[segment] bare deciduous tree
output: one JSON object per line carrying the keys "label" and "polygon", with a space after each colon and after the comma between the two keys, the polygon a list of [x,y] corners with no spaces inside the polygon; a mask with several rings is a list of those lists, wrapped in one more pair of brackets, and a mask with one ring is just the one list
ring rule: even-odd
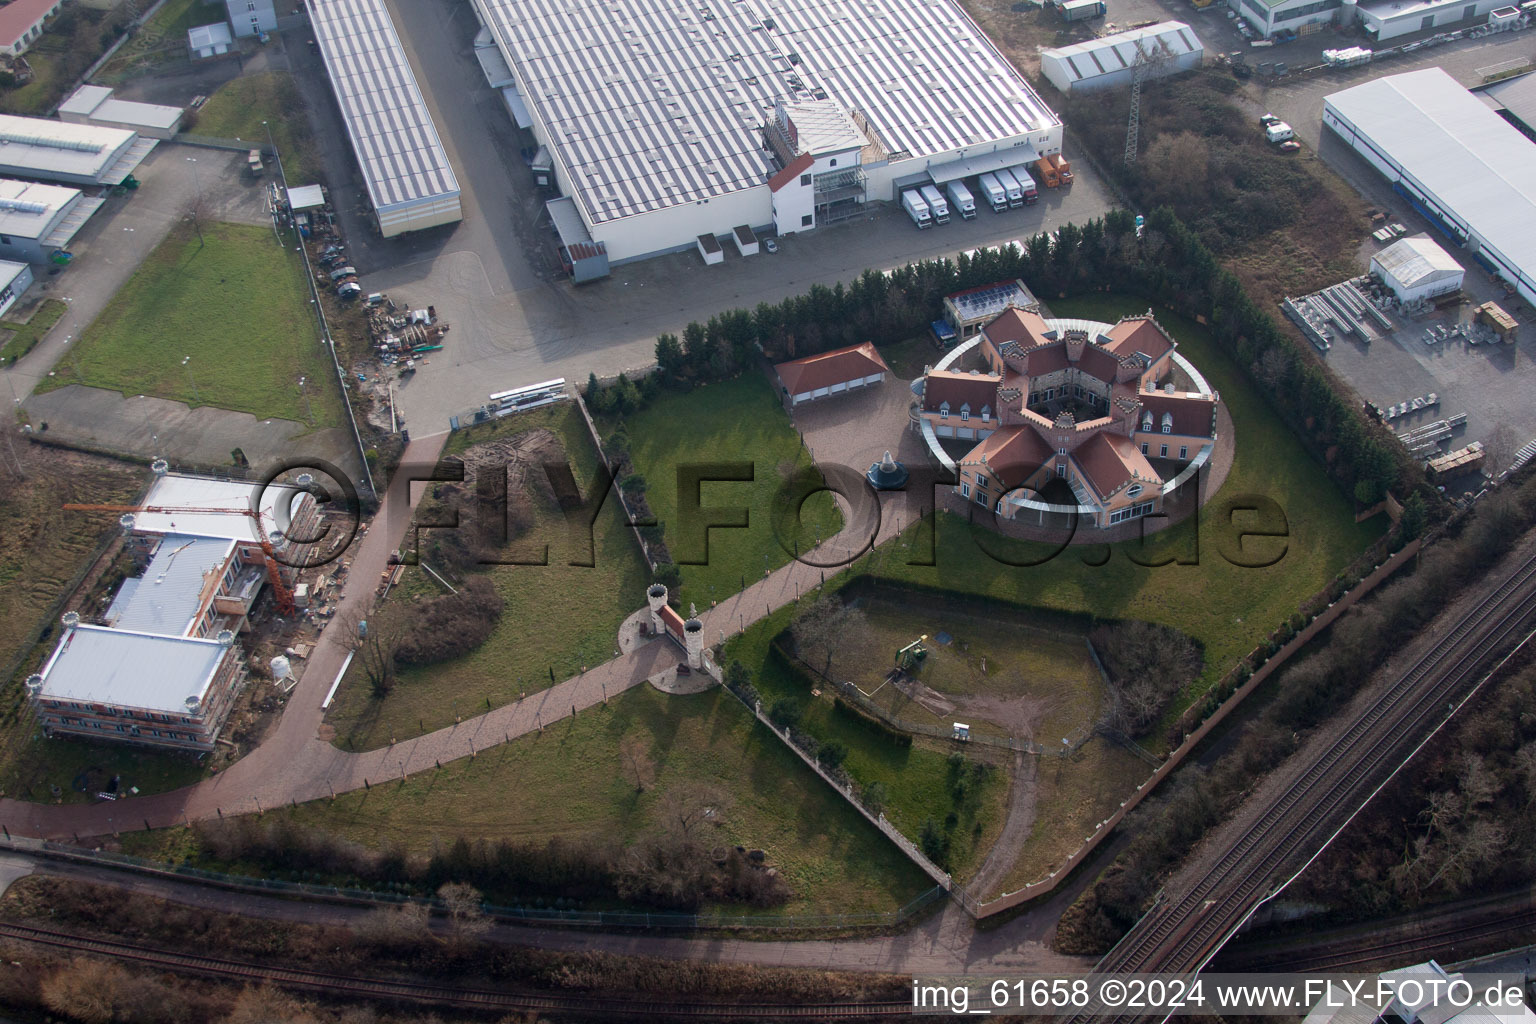
{"label": "bare deciduous tree", "polygon": [[791,633],[800,657],[809,663],[820,663],[820,671],[825,675],[831,673],[833,659],[844,637],[861,622],[863,614],[845,605],[837,595],[823,594],[810,603],[791,625]]}
{"label": "bare deciduous tree", "polygon": [[272,1024],[279,1021],[285,1024],[318,1024],[317,1018],[295,998],[278,989],[264,985],[259,987],[247,986],[237,997],[229,1014],[224,1020],[224,1024]]}
{"label": "bare deciduous tree", "polygon": [[437,890],[437,897],[444,902],[448,916],[451,937],[461,942],[477,938],[490,928],[492,922],[482,908],[483,898],[479,890],[466,883],[446,883]]}
{"label": "bare deciduous tree", "polygon": [[708,783],[689,781],[667,788],[658,802],[657,814],[664,831],[682,841],[689,842],[696,840],[704,824],[720,822],[729,807],[729,795],[719,787]]}
{"label": "bare deciduous tree", "polygon": [[375,910],[359,919],[351,928],[358,941],[377,946],[409,947],[423,941],[430,935],[428,906],[418,903],[406,903],[396,907]]}
{"label": "bare deciduous tree", "polygon": [[375,698],[381,698],[389,693],[395,682],[397,666],[396,656],[409,631],[408,611],[402,604],[389,602],[361,614],[350,610],[339,617],[341,633],[339,642],[353,652],[363,667]]}

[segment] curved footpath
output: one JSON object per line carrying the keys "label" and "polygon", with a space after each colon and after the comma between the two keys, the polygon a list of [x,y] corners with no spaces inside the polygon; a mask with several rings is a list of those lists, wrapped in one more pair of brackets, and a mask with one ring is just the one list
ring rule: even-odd
{"label": "curved footpath", "polygon": [[[427,484],[396,479],[357,551],[337,612],[321,635],[276,729],[259,747],[218,775],[175,791],[118,802],[83,805],[51,805],[0,799],[0,820],[11,834],[58,840],[175,825],[317,799],[435,768],[438,763],[468,756],[529,733],[637,685],[680,660],[680,650],[667,642],[652,642],[519,701],[425,735],[372,751],[353,753],[335,748],[324,735],[322,703],[348,653],[340,641],[341,623],[373,602],[376,582],[405,538],[417,495]],[[976,932],[969,917],[952,904],[901,935],[871,939],[783,941],[612,935],[544,928],[499,927],[507,939],[554,949],[576,949],[812,967],[860,968],[913,973],[1080,969],[1086,962],[1052,953],[1044,943],[1050,931],[1026,917],[987,932]],[[911,519],[903,492],[882,493],[878,527],[870,518],[874,508],[857,509],[841,533],[702,613],[707,643],[730,637],[813,589],[849,558],[894,538]],[[93,880],[221,909],[314,921],[346,917],[352,910],[211,890],[168,880],[126,877],[118,872],[38,860],[37,870]],[[435,464],[448,434],[413,439],[401,464]],[[880,456],[862,449],[884,438],[859,438],[851,465]]]}

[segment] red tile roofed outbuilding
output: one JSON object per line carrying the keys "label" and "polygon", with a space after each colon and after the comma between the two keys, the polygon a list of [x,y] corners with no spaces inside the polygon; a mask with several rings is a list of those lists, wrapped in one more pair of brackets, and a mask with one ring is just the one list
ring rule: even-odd
{"label": "red tile roofed outbuilding", "polygon": [[1122,435],[1100,432],[1076,449],[1073,456],[1082,472],[1102,500],[1106,499],[1123,485],[1134,478],[1145,484],[1159,484],[1161,479],[1134,443]]}
{"label": "red tile roofed outbuilding", "polygon": [[0,49],[13,53],[17,43],[50,12],[58,6],[59,0],[13,0],[0,9]]}
{"label": "red tile roofed outbuilding", "polygon": [[683,639],[684,621],[678,612],[669,605],[664,605],[659,613],[663,626],[670,635],[681,643]]}
{"label": "red tile roofed outbuilding", "polygon": [[861,380],[867,377],[891,372],[871,341],[860,344],[777,364],[774,369],[785,392],[791,397],[838,385]]}

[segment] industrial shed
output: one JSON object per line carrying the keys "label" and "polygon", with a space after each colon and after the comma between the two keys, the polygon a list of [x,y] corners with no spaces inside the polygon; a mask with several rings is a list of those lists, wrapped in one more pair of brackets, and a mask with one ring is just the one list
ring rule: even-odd
{"label": "industrial shed", "polygon": [[382,235],[388,237],[462,220],[459,186],[383,0],[313,0],[310,6],[313,31]]}
{"label": "industrial shed", "polygon": [[1464,277],[1464,268],[1425,233],[1398,240],[1371,258],[1371,271],[1405,304],[1429,299],[1460,291]]}
{"label": "industrial shed", "polygon": [[0,261],[0,316],[4,315],[27,290],[32,284],[34,279],[30,265],[11,261]]}
{"label": "industrial shed", "polygon": [[95,85],[82,85],[59,105],[58,118],[67,123],[96,125],[131,130],[148,137],[164,140],[172,138],[180,129],[184,111],[181,107],[122,100],[114,97],[114,90],[108,87]]}
{"label": "industrial shed", "polygon": [[777,364],[775,368],[782,397],[791,406],[822,398],[834,396],[881,383],[890,371],[871,341],[813,356]]}
{"label": "industrial shed", "polygon": [[1324,97],[1323,123],[1393,184],[1394,189],[1454,244],[1465,247],[1480,265],[1509,282],[1529,302],[1536,303],[1536,145],[1438,67],[1378,79]]}
{"label": "industrial shed", "polygon": [[[615,263],[694,248],[700,235],[727,236],[739,225],[785,235],[856,215],[866,201],[894,201],[901,187],[938,180],[929,171],[961,159],[988,158],[992,167],[1020,165],[1061,151],[1062,123],[955,1],[866,0],[856,5],[784,0],[768,5],[691,0],[472,0],[510,72],[537,143],[549,151],[552,178],[567,194],[589,233]],[[780,180],[774,177],[799,162],[803,169]]]}
{"label": "industrial shed", "polygon": [[1158,61],[1154,74],[1162,76],[1198,68],[1203,60],[1203,45],[1190,27],[1183,22],[1170,21],[1122,32],[1060,48],[1049,48],[1041,51],[1042,74],[1058,89],[1065,94],[1131,86],[1135,65],[1144,61]]}
{"label": "industrial shed", "polygon": [[129,177],[158,142],[152,138],[143,138],[135,131],[91,125],[75,125],[54,120],[0,114],[0,176],[37,179],[81,186],[118,185]]}
{"label": "industrial shed", "polygon": [[91,215],[105,203],[104,199],[86,196],[75,188],[0,178],[0,258],[37,263],[46,262],[56,251],[67,250],[72,240]]}
{"label": "industrial shed", "polygon": [[1447,31],[1486,23],[1487,17],[1493,10],[1511,5],[1509,0],[1404,0],[1385,0],[1377,3],[1361,4],[1358,8],[1359,23],[1367,35],[1379,42],[1436,29]]}

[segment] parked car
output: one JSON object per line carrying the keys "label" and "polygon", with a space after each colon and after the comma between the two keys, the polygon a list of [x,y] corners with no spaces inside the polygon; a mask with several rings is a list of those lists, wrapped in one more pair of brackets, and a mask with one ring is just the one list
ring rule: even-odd
{"label": "parked car", "polygon": [[1259,120],[1261,127],[1266,127],[1278,123],[1282,120],[1274,114],[1266,112],[1260,115]]}
{"label": "parked car", "polygon": [[330,271],[330,277],[333,282],[338,282],[347,277],[351,276],[355,277],[357,274],[355,267],[349,265],[345,265]]}
{"label": "parked car", "polygon": [[1289,139],[1277,144],[1280,151],[1289,153],[1299,151],[1301,148],[1300,144],[1293,139]]}
{"label": "parked car", "polygon": [[775,239],[770,237],[763,240],[763,246],[769,254],[777,253],[779,248]]}
{"label": "parked car", "polygon": [[344,300],[349,300],[358,297],[362,291],[361,285],[354,278],[340,283],[337,287],[337,293],[338,297]]}

